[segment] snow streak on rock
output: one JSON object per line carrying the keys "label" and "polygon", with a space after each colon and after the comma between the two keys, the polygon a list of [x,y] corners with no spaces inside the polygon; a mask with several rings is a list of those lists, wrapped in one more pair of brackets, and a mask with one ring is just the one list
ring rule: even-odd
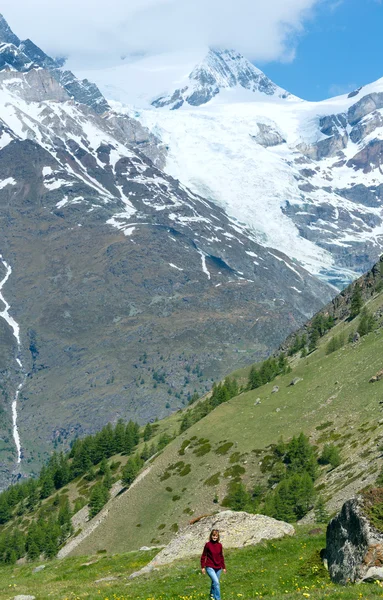
{"label": "snow streak on rock", "polygon": [[[6,275],[0,283],[0,299],[3,303],[5,307],[3,311],[0,312],[0,317],[4,319],[12,329],[15,338],[17,342],[18,354],[21,346],[20,333],[20,328],[18,324],[9,313],[10,305],[3,296],[2,291],[9,278],[12,273],[12,267],[4,260],[2,255],[0,255],[0,260],[6,270]],[[19,385],[15,394],[12,407],[13,435],[17,452],[17,463],[20,464],[21,460],[21,442],[17,422],[18,418],[17,409],[18,398],[25,381],[25,376],[23,380]],[[21,361],[18,357],[16,360],[21,370],[23,366]]]}

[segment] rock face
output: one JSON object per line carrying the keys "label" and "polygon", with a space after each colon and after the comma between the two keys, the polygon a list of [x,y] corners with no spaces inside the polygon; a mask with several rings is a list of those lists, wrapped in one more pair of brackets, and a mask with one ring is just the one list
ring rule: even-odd
{"label": "rock face", "polygon": [[370,490],[363,496],[358,496],[346,502],[337,516],[331,520],[327,528],[326,545],[326,556],[328,563],[328,567],[331,578],[334,582],[342,584],[376,580],[383,580],[383,532],[378,531],[372,524],[368,516],[368,508],[383,501],[383,489]]}
{"label": "rock face", "polygon": [[205,517],[183,529],[149,564],[133,576],[147,572],[160,565],[168,564],[176,560],[200,555],[212,529],[218,529],[220,533],[220,539],[224,548],[239,548],[256,544],[263,540],[277,539],[289,535],[294,535],[295,531],[293,525],[262,515],[255,515],[244,512],[236,512],[228,510],[211,516]]}
{"label": "rock face", "polygon": [[1,382],[6,393],[0,398],[4,415],[0,435],[10,441],[0,449],[0,485],[9,478],[16,462],[12,436],[12,400],[19,385],[23,383],[18,399],[18,424],[22,448],[21,469],[37,471],[54,444],[65,449],[74,436],[94,432],[107,423],[132,418],[142,423],[177,410],[186,404],[195,388],[201,395],[211,388],[211,379],[219,379],[235,368],[262,357],[331,298],[334,292],[280,253],[260,245],[250,231],[226,215],[225,210],[191,192],[160,169],[163,153],[152,134],[127,116],[110,112],[101,115],[85,104],[74,101],[49,69],[31,69],[25,72],[1,71],[0,182],[1,253],[12,271],[2,293],[11,306],[10,314],[20,326],[20,349],[7,323],[0,321],[3,334],[0,341]]}
{"label": "rock face", "polygon": [[2,15],[0,15],[0,71],[21,72],[27,72],[33,69],[39,68],[49,70],[52,75],[73,99],[92,108],[97,114],[102,114],[110,109],[107,102],[96,85],[86,80],[80,80],[70,71],[61,69],[65,61],[58,59],[54,59],[49,56],[29,39],[22,41],[13,33],[10,27]]}

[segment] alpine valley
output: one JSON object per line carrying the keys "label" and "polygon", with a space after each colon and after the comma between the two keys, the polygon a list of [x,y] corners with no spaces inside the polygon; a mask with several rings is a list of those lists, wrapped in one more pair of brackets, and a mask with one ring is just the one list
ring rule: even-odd
{"label": "alpine valley", "polygon": [[231,370],[265,356],[334,294],[334,290],[276,249],[261,245],[249,229],[212,201],[205,199],[162,170],[166,163],[166,149],[160,140],[131,116],[113,110],[94,84],[76,77],[28,40],[20,41],[2,17],[0,24],[0,130],[1,300],[1,424],[0,456],[2,485],[17,473],[36,472],[54,447],[65,448],[75,437],[99,430],[105,423],[132,418],[142,423],[180,409],[195,394],[200,395]]}
{"label": "alpine valley", "polygon": [[209,590],[195,559],[213,526],[221,531],[228,568],[224,581],[224,599],[255,598],[374,600],[382,597],[383,577],[383,256],[383,79],[340,97],[316,103],[303,101],[281,88],[234,49],[204,48],[182,53],[121,60],[117,66],[79,73],[65,58],[50,57],[30,40],[20,40],[0,15],[0,499],[0,599],[200,600]]}
{"label": "alpine valley", "polygon": [[0,23],[0,207],[3,224],[0,249],[3,273],[0,292],[3,303],[1,349],[2,399],[0,456],[3,484],[19,473],[36,472],[53,447],[66,448],[75,437],[96,431],[106,423],[131,418],[143,423],[178,410],[231,371],[265,357],[336,294],[337,289],[371,266],[380,255],[382,240],[382,136],[383,82],[377,82],[352,94],[319,103],[305,102],[277,86],[241,55],[233,50],[207,49],[121,62],[117,67],[74,74],[61,58],[51,58],[30,40],[19,40],[2,16]]}

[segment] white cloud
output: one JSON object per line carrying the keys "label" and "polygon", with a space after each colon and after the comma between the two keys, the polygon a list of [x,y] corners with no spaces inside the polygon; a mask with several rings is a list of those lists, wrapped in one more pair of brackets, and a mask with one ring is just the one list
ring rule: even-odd
{"label": "white cloud", "polygon": [[30,37],[47,52],[56,55],[70,55],[79,65],[103,59],[110,60],[121,54],[157,52],[209,45],[232,47],[244,52],[248,58],[258,61],[285,60],[292,59],[297,38],[303,31],[305,20],[312,16],[312,10],[324,0],[110,0],[20,0],[3,0],[1,10],[15,32],[22,38]]}

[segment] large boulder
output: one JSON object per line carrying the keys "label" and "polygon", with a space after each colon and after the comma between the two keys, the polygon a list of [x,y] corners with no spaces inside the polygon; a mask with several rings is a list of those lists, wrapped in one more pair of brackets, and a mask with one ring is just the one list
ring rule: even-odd
{"label": "large boulder", "polygon": [[378,514],[383,507],[383,488],[369,490],[346,502],[337,516],[332,519],[327,528],[326,545],[326,555],[330,577],[334,582],[342,584],[350,583],[357,583],[363,581],[383,580],[383,530],[380,532],[379,518]]}
{"label": "large boulder", "polygon": [[130,576],[132,577],[149,572],[158,566],[170,563],[178,559],[183,559],[200,555],[212,529],[218,529],[220,533],[220,538],[224,548],[238,548],[259,543],[259,541],[280,538],[286,535],[294,535],[295,531],[292,525],[263,515],[257,515],[227,510],[214,515],[204,517],[185,527],[146,567]]}

